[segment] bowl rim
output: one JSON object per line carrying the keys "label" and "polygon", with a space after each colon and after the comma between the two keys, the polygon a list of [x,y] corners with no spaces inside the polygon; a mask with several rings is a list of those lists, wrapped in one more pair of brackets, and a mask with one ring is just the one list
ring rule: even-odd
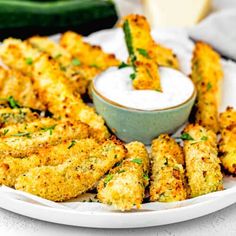
{"label": "bowl rim", "polygon": [[167,111],[175,109],[183,106],[193,99],[194,99],[197,94],[197,90],[195,85],[194,83],[189,76],[185,75],[183,72],[176,70],[181,73],[192,83],[193,87],[193,91],[190,97],[181,103],[174,106],[163,108],[155,109],[151,110],[147,110],[134,108],[128,107],[120,104],[109,99],[104,96],[99,92],[98,91],[95,86],[95,80],[99,78],[103,73],[97,76],[92,80],[91,87],[92,92],[93,92],[106,102],[116,107],[127,110],[131,111],[144,112],[148,112],[148,113],[160,111]]}

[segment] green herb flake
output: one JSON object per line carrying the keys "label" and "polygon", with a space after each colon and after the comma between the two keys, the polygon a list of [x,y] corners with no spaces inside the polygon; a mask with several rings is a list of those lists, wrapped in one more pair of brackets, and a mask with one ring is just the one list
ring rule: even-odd
{"label": "green herb flake", "polygon": [[148,181],[149,181],[149,177],[148,174],[143,174],[143,178]]}
{"label": "green herb flake", "polygon": [[120,62],[122,63],[118,66],[118,70],[119,69],[125,68],[130,66],[124,62]]}
{"label": "green herb flake", "polygon": [[205,141],[209,138],[206,136],[202,136],[201,139],[201,141]]}
{"label": "green herb flake", "polygon": [[119,173],[124,173],[126,171],[124,170],[120,170],[116,173],[121,174]]}
{"label": "green herb flake", "polygon": [[195,140],[187,133],[183,133],[180,137],[180,139],[185,140]]}
{"label": "green herb flake", "polygon": [[99,68],[99,66],[95,64],[90,64],[91,67]]}
{"label": "green herb flake", "polygon": [[136,78],[136,74],[135,73],[131,73],[133,74],[130,74],[130,79],[133,80]]}
{"label": "green herb flake", "polygon": [[20,108],[20,106],[15,99],[11,96],[7,99],[7,100],[10,106],[10,107],[14,109],[15,108]]}
{"label": "green herb flake", "polygon": [[6,135],[9,131],[9,129],[5,129],[3,132],[3,135]]}
{"label": "green herb flake", "polygon": [[50,135],[52,135],[52,131],[55,129],[56,125],[51,125],[53,126],[45,127],[41,128],[41,130],[46,132],[49,131]]}
{"label": "green herb flake", "polygon": [[212,88],[212,84],[209,82],[208,81],[207,87],[207,91],[208,91]]}
{"label": "green herb flake", "polygon": [[74,58],[73,60],[72,58],[72,65],[77,66],[81,65],[81,63],[78,58]]}
{"label": "green herb flake", "polygon": [[68,149],[71,149],[76,143],[76,141],[74,140],[72,140],[70,146],[69,144]]}
{"label": "green herb flake", "polygon": [[142,164],[142,160],[138,158],[134,158],[136,159],[131,160],[131,162],[141,165]]}
{"label": "green herb flake", "polygon": [[20,132],[11,136],[20,137],[25,137],[30,138],[31,137],[30,134],[32,133],[28,132]]}
{"label": "green herb flake", "polygon": [[61,57],[63,55],[59,53],[60,54],[55,55],[54,58],[55,59],[57,59]]}
{"label": "green herb flake", "polygon": [[25,59],[26,64],[31,65],[33,64],[33,59],[29,57]]}
{"label": "green herb flake", "polygon": [[112,180],[113,176],[112,174],[109,174],[105,177],[104,182],[105,186],[106,186],[108,182]]}
{"label": "green herb flake", "polygon": [[147,58],[151,58],[150,57],[148,53],[145,49],[139,48],[137,50],[139,54]]}

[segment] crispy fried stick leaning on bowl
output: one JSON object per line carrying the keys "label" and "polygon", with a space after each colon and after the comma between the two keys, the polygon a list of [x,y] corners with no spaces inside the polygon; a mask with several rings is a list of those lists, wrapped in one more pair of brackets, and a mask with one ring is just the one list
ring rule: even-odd
{"label": "crispy fried stick leaning on bowl", "polygon": [[220,160],[217,155],[218,155],[217,146],[217,137],[215,133],[211,130],[207,130],[207,129],[197,124],[189,124],[184,130],[184,135],[181,136],[185,137],[184,140],[184,150],[186,166],[186,173],[188,181],[190,197],[195,197],[212,192],[216,191],[223,190],[223,177],[221,171],[220,164]]}
{"label": "crispy fried stick leaning on bowl", "polygon": [[102,51],[102,49],[100,46],[92,45],[83,41],[83,37],[80,35],[70,31],[67,32],[63,34],[62,35],[60,41],[60,45],[68,51],[73,57],[78,58],[82,65],[85,65],[95,67],[99,69],[100,70],[104,70],[112,66],[118,66],[121,62],[115,58],[115,55],[106,53]]}
{"label": "crispy fried stick leaning on bowl", "polygon": [[219,143],[219,152],[222,165],[225,170],[229,173],[235,175],[236,173],[236,111],[232,107],[228,107],[225,112],[221,113],[220,116],[220,127],[221,139]]}
{"label": "crispy fried stick leaning on bowl", "polygon": [[134,88],[139,89],[152,89],[156,90],[161,91],[161,87],[159,75],[158,70],[158,65],[162,66],[166,66],[175,68],[179,68],[178,62],[175,55],[172,52],[172,51],[162,46],[155,43],[151,35],[150,27],[145,17],[138,15],[128,15],[122,19],[121,25],[123,29],[125,35],[125,39],[127,47],[129,54],[129,62],[134,68],[135,72],[132,76]]}
{"label": "crispy fried stick leaning on bowl", "polygon": [[49,145],[48,147],[43,148],[39,148],[36,153],[31,155],[27,157],[17,158],[11,156],[7,156],[3,159],[0,160],[0,184],[2,184],[10,187],[14,187],[17,178],[22,174],[26,173],[31,169],[35,167],[44,166],[56,166],[61,164],[71,157],[80,158],[89,153],[94,149],[99,147],[99,143],[92,139],[83,139],[79,140],[75,139],[73,140],[66,140],[61,143],[54,146]]}
{"label": "crispy fried stick leaning on bowl", "polygon": [[36,152],[40,147],[44,147],[48,145],[55,145],[65,140],[72,139],[83,138],[87,138],[89,135],[89,126],[79,121],[74,121],[64,120],[57,122],[55,121],[54,125],[45,127],[38,131],[30,133],[31,132],[23,132],[17,133],[9,137],[0,137],[0,157],[1,159],[9,155],[16,157],[22,157],[27,156]]}
{"label": "crispy fried stick leaning on bowl", "polygon": [[59,63],[61,69],[70,80],[75,89],[75,91],[79,92],[81,94],[85,94],[88,88],[90,82],[101,70],[96,67],[87,65],[82,65],[79,59],[75,57],[74,57],[65,49],[55,42],[51,40],[48,37],[34,36],[27,40],[33,47],[40,51],[48,53],[53,59]]}
{"label": "crispy fried stick leaning on bowl", "polygon": [[97,181],[99,181],[106,172],[112,168],[115,164],[119,162],[125,157],[127,151],[122,143],[114,139],[110,140],[107,140],[97,148],[93,150],[88,154],[85,154],[79,158],[75,156],[68,159],[62,164],[54,167],[52,166],[44,166],[31,169],[26,173],[18,177],[16,181],[15,188],[19,190],[25,191],[53,201],[64,201],[76,197],[81,194],[94,187]]}
{"label": "crispy fried stick leaning on bowl", "polygon": [[151,172],[150,195],[150,200],[152,201],[169,202],[185,200],[187,197],[186,182],[184,166],[184,156],[182,148],[177,144],[175,140],[170,137],[166,134],[161,134],[158,138],[153,140],[151,148]]}
{"label": "crispy fried stick leaning on bowl", "polygon": [[197,99],[195,107],[196,108],[195,121],[201,125],[218,133],[219,128],[218,117],[218,110],[220,99],[220,83],[223,76],[223,72],[222,67],[220,61],[220,56],[208,45],[202,42],[197,42],[193,53],[192,64],[192,70],[191,77],[196,86],[197,92]]}
{"label": "crispy fried stick leaning on bowl", "polygon": [[144,197],[145,192],[145,188],[148,184],[149,180],[148,176],[149,166],[149,159],[147,151],[143,143],[137,142],[132,142],[126,145],[128,152],[124,161],[114,168],[110,170],[108,174],[99,182],[98,187],[98,199],[103,203],[111,205],[120,210],[123,211],[131,210],[133,206],[140,208]]}

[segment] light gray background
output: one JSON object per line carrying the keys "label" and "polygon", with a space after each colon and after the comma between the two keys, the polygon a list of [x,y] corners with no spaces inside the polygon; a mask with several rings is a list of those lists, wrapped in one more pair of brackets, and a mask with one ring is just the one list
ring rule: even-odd
{"label": "light gray background", "polygon": [[115,236],[119,235],[126,236],[126,235],[145,236],[175,236],[179,235],[184,236],[203,236],[220,235],[225,236],[232,235],[236,235],[236,203],[234,205],[212,214],[194,220],[165,226],[136,229],[113,230],[97,229],[92,229],[59,225],[40,221],[32,219],[22,216],[0,209],[0,236],[68,236],[87,235],[106,236],[110,235]]}

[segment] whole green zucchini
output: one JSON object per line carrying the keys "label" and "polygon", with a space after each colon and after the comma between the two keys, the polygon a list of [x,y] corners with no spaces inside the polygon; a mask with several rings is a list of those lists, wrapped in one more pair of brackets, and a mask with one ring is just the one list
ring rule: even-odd
{"label": "whole green zucchini", "polygon": [[23,38],[36,34],[47,35],[66,31],[67,30],[72,30],[85,35],[100,29],[112,27],[117,20],[117,16],[114,4],[111,0],[81,0],[33,1],[25,0],[21,1],[13,0],[0,0],[0,38],[2,39],[9,36]]}

